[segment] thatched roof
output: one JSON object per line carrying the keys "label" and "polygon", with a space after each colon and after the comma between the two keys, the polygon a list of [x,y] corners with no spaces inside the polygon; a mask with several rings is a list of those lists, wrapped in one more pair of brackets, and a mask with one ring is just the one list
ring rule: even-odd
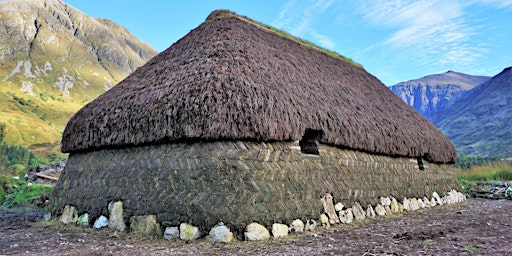
{"label": "thatched roof", "polygon": [[318,142],[362,151],[395,156],[422,157],[432,162],[446,163],[455,162],[456,152],[450,141],[433,125],[396,96],[376,78],[357,65],[296,40],[281,36],[271,30],[248,19],[226,11],[218,11],[211,14],[205,22],[140,68],[113,88],[77,112],[70,120],[63,134],[62,152],[91,151],[96,149],[178,141],[244,140],[257,141],[281,141],[300,140],[306,129],[323,130]]}

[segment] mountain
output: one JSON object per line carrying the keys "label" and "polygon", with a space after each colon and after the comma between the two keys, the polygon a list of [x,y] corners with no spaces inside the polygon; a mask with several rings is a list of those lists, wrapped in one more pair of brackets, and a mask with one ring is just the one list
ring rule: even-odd
{"label": "mountain", "polygon": [[508,158],[512,158],[512,67],[508,67],[501,72],[484,83],[470,90],[462,95],[450,108],[439,115],[439,121],[437,125],[452,141],[459,152],[468,155],[479,155],[493,157]]}
{"label": "mountain", "polygon": [[399,83],[390,87],[393,92],[417,111],[432,122],[436,123],[439,111],[444,108],[448,108],[466,91],[474,87],[483,83],[491,77],[484,76],[474,76],[453,71],[449,71],[445,73],[429,75],[421,78]]}
{"label": "mountain", "polygon": [[50,151],[58,151],[61,134],[69,118],[84,105],[109,89],[155,55],[157,51],[131,34],[126,29],[107,19],[93,18],[59,0],[0,0],[0,103],[0,124],[4,131],[4,141],[10,144],[26,146],[40,154]]}

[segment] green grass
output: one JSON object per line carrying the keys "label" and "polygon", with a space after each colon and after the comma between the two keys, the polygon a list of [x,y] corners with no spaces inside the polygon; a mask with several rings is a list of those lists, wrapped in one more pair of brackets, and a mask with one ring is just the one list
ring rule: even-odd
{"label": "green grass", "polygon": [[53,190],[53,186],[49,185],[39,184],[28,184],[24,181],[13,177],[0,176],[0,204],[1,208],[7,209],[11,208],[32,206],[33,200],[43,195],[49,196]]}

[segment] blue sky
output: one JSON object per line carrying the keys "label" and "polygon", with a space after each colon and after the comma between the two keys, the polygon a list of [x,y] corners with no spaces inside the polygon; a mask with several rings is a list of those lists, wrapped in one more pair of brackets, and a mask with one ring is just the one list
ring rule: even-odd
{"label": "blue sky", "polygon": [[361,64],[387,86],[428,75],[452,70],[469,74],[494,76],[505,68],[512,65],[512,0],[327,0],[268,0],[252,1],[230,0],[166,1],[98,0],[63,0],[71,5],[91,16],[110,19],[125,27],[133,34],[159,51],[164,50],[193,29],[200,25],[213,10],[227,9],[275,27],[346,56]]}

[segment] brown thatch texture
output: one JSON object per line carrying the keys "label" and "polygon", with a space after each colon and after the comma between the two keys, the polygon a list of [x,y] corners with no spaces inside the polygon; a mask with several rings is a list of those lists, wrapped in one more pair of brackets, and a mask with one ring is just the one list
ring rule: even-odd
{"label": "brown thatch texture", "polygon": [[150,61],[112,89],[83,108],[72,117],[63,133],[62,152],[88,151],[103,148],[187,140],[238,140],[279,141],[300,140],[306,129],[322,130],[321,143],[381,154],[424,158],[432,162],[455,162],[456,154],[453,145],[437,128],[397,97],[377,79],[362,68],[303,44],[284,38],[261,26],[234,15],[218,15],[217,19],[211,18]]}

